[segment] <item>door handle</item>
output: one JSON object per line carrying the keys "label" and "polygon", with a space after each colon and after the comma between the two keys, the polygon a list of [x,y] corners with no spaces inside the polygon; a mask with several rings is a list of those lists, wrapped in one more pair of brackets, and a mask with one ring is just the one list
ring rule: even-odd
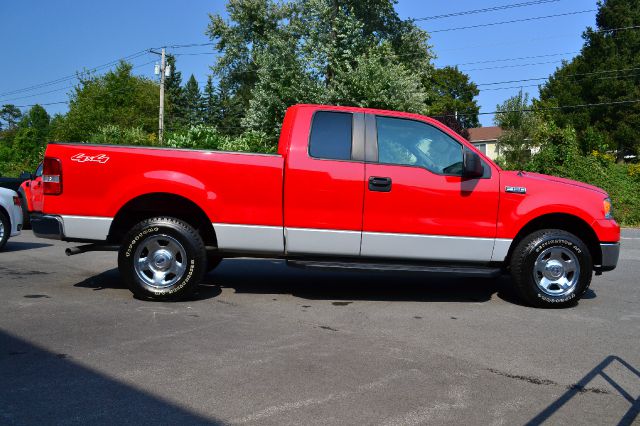
{"label": "door handle", "polygon": [[369,191],[386,192],[390,192],[392,184],[392,179],[388,177],[377,177],[373,176],[369,178],[368,185]]}

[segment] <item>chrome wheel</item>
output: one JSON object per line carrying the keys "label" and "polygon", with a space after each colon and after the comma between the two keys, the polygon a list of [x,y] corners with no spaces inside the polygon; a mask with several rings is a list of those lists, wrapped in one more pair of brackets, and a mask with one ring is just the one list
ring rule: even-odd
{"label": "chrome wheel", "polygon": [[555,246],[543,250],[538,256],[534,264],[533,273],[534,279],[539,289],[546,294],[550,296],[566,296],[572,293],[575,289],[579,279],[580,273],[580,265],[576,254],[565,247]]}
{"label": "chrome wheel", "polygon": [[0,241],[2,241],[5,235],[5,229],[4,224],[2,220],[0,220]]}
{"label": "chrome wheel", "polygon": [[137,275],[144,284],[156,289],[165,289],[170,287],[177,283],[183,276],[187,268],[187,258],[185,249],[179,241],[170,236],[161,234],[150,237],[141,242],[135,252],[134,263],[134,268]]}

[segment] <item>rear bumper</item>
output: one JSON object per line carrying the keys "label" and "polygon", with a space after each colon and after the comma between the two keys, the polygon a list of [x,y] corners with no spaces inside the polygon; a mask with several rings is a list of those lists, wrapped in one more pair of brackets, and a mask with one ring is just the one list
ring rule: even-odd
{"label": "rear bumper", "polygon": [[599,270],[604,272],[606,271],[610,271],[616,268],[618,262],[620,249],[620,242],[616,243],[602,243],[600,244],[602,256],[602,263]]}
{"label": "rear bumper", "polygon": [[31,217],[31,224],[33,232],[39,238],[62,240],[64,239],[64,228],[62,219],[58,216],[36,214],[32,214]]}
{"label": "rear bumper", "polygon": [[9,232],[10,237],[14,237],[19,235],[23,227],[23,215],[21,207],[14,205],[9,209],[10,221],[11,224],[10,229],[10,234]]}

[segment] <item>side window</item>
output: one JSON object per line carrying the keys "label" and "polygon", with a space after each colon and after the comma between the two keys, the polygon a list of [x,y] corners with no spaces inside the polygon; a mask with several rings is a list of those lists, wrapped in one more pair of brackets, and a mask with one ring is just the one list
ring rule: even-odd
{"label": "side window", "polygon": [[38,167],[35,173],[36,178],[37,177],[41,177],[43,174],[43,164],[41,163]]}
{"label": "side window", "polygon": [[449,175],[461,175],[463,163],[462,145],[454,139],[438,129],[432,126],[422,122],[405,119],[378,116],[376,118],[378,142],[378,155],[380,163],[416,166],[422,167],[434,173]]}
{"label": "side window", "polygon": [[309,152],[310,156],[315,158],[345,160],[351,160],[352,132],[352,113],[347,113],[323,111],[319,111],[314,114],[309,143]]}

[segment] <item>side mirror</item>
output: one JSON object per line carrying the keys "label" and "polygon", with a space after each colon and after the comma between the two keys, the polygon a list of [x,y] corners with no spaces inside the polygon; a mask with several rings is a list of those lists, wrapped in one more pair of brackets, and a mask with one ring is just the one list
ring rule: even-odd
{"label": "side mirror", "polygon": [[466,178],[481,178],[484,174],[484,167],[481,159],[479,155],[472,151],[468,149],[463,149],[463,172],[462,176]]}

